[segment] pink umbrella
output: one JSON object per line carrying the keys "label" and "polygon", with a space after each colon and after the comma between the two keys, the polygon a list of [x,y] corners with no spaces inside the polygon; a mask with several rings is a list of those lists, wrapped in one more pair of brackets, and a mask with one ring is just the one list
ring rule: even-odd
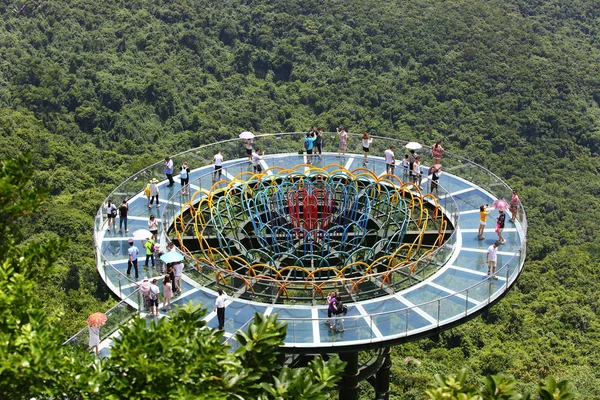
{"label": "pink umbrella", "polygon": [[89,326],[93,327],[97,327],[102,326],[106,323],[107,319],[107,317],[104,313],[98,312],[97,312],[90,315],[87,320]]}
{"label": "pink umbrella", "polygon": [[493,207],[498,210],[504,211],[508,208],[508,204],[506,200],[500,199],[493,201]]}

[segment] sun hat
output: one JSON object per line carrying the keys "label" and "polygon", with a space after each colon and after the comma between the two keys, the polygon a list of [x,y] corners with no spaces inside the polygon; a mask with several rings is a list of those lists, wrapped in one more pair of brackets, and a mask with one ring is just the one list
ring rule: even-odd
{"label": "sun hat", "polygon": [[134,243],[134,242],[133,238],[129,238],[128,241],[128,243]]}
{"label": "sun hat", "polygon": [[155,178],[154,178],[149,182],[154,184],[159,182],[158,181],[156,178]]}

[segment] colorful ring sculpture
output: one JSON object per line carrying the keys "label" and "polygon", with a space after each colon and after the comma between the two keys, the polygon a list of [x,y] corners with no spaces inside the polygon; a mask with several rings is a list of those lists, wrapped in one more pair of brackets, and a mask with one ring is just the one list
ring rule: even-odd
{"label": "colorful ring sculpture", "polygon": [[[210,191],[199,190],[186,205],[174,224],[174,232],[183,249],[195,258],[200,272],[214,275],[214,279],[236,291],[244,291],[270,302],[279,302],[292,299],[299,302],[313,302],[342,285],[354,296],[366,290],[370,296],[386,295],[391,284],[396,290],[414,283],[410,278],[415,268],[443,242],[449,224],[434,195],[422,195],[419,187],[410,182],[404,183],[395,175],[377,176],[370,171],[362,168],[351,171],[334,164],[318,168],[303,164],[290,169],[274,168],[258,174],[241,173],[232,180],[216,182]],[[183,245],[190,236],[195,236],[197,246]]]}

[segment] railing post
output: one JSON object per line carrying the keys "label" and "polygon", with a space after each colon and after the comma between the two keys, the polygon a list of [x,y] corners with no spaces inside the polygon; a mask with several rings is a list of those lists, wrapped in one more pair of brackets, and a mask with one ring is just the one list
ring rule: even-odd
{"label": "railing post", "polygon": [[469,315],[468,314],[468,310],[469,294],[469,289],[467,289],[466,292],[465,309],[465,316]]}
{"label": "railing post", "polygon": [[437,301],[438,305],[437,310],[437,327],[441,326],[440,325],[440,315],[441,305],[441,301],[439,298]]}

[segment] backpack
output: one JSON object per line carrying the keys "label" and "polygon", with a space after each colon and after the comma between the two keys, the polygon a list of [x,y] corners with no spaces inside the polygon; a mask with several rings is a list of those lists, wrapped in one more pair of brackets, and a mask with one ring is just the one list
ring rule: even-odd
{"label": "backpack", "polygon": [[307,151],[309,147],[309,142],[310,142],[308,138],[306,138],[304,142],[304,147]]}
{"label": "backpack", "polygon": [[149,299],[152,300],[157,300],[157,295],[150,287],[149,294]]}
{"label": "backpack", "polygon": [[181,167],[181,171],[180,176],[181,179],[187,179],[188,176],[187,169],[186,167]]}
{"label": "backpack", "polygon": [[348,311],[348,309],[346,305],[342,305],[341,313],[344,315],[346,315]]}
{"label": "backpack", "polygon": [[150,249],[153,254],[155,251],[155,246],[154,241],[151,245],[151,248]]}
{"label": "backpack", "polygon": [[341,300],[339,300],[336,305],[337,310],[336,314],[341,314],[346,315],[348,310],[346,305],[343,304]]}

